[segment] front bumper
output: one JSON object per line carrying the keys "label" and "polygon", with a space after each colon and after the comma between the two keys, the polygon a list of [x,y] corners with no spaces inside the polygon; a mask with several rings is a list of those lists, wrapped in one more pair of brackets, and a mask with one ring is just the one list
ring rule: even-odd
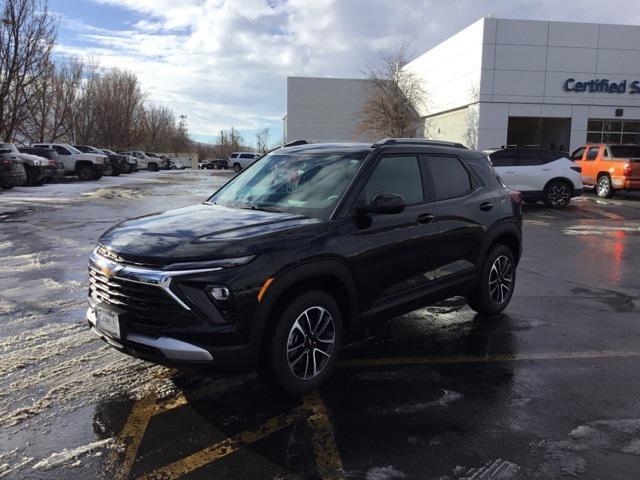
{"label": "front bumper", "polygon": [[[191,367],[206,366],[208,370],[223,372],[247,372],[254,368],[260,346],[256,338],[246,333],[243,324],[246,319],[237,315],[237,309],[230,311],[210,298],[207,292],[207,285],[217,284],[217,278],[222,269],[217,267],[191,271],[171,271],[142,267],[114,261],[94,251],[90,256],[89,268],[90,284],[88,302],[87,321],[92,330],[103,340],[124,353],[160,364]],[[115,311],[120,328],[120,338],[115,338],[97,328],[95,311],[98,306]]]}
{"label": "front bumper", "polygon": [[87,311],[86,317],[92,332],[112,346],[122,351],[132,350],[134,356],[144,356],[156,361],[162,361],[164,358],[170,362],[209,362],[214,359],[210,352],[198,346],[173,338],[165,336],[155,337],[138,333],[129,333],[125,335],[124,339],[115,339],[105,332],[100,331],[97,326],[96,320],[96,316],[94,307],[90,306]]}

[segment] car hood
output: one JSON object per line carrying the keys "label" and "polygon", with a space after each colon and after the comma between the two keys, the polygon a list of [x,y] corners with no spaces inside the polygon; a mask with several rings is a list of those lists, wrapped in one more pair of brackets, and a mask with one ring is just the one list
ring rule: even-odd
{"label": "car hood", "polygon": [[293,214],[229,208],[206,203],[131,219],[118,224],[103,234],[98,244],[131,261],[150,264],[166,264],[178,261],[189,261],[205,259],[228,258],[253,254],[263,246],[266,237],[289,235],[293,229],[307,228],[318,229],[324,224],[321,220]]}

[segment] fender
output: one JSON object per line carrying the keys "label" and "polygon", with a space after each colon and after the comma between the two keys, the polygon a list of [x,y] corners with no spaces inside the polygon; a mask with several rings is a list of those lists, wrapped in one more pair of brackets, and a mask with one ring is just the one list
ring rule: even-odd
{"label": "fender", "polygon": [[486,258],[489,249],[493,244],[497,238],[505,234],[513,234],[518,240],[518,254],[515,262],[518,263],[522,255],[522,229],[519,223],[513,220],[508,219],[504,219],[490,227],[486,234],[481,247],[480,253],[478,258]]}
{"label": "fender", "polygon": [[351,320],[351,330],[356,332],[360,328],[358,299],[355,279],[345,259],[339,257],[311,259],[302,263],[292,265],[285,267],[276,274],[273,281],[262,299],[256,313],[254,336],[251,343],[262,341],[264,331],[270,314],[277,302],[285,292],[299,284],[317,277],[328,276],[336,278],[346,290]]}

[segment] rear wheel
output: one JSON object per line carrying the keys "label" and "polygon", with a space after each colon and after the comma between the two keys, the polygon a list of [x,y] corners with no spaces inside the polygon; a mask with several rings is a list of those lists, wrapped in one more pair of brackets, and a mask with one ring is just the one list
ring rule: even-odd
{"label": "rear wheel", "polygon": [[611,198],[614,194],[614,189],[613,189],[610,176],[608,174],[604,174],[599,177],[597,182],[596,191],[597,195],[602,198]]}
{"label": "rear wheel", "polygon": [[546,186],[543,199],[544,203],[547,208],[551,208],[562,209],[569,205],[572,191],[570,186],[564,181],[558,180],[554,180]]}
{"label": "rear wheel", "polygon": [[494,247],[486,258],[480,272],[475,292],[467,298],[469,306],[478,313],[486,316],[495,315],[503,311],[510,302],[515,286],[516,275],[514,255],[510,249],[504,245],[501,244]]}
{"label": "rear wheel", "polygon": [[289,394],[299,394],[313,390],[326,379],[335,365],[342,339],[342,319],[340,309],[332,297],[324,292],[315,290],[301,294],[282,311],[270,342],[269,355],[269,369],[262,372],[272,376],[279,387]]}

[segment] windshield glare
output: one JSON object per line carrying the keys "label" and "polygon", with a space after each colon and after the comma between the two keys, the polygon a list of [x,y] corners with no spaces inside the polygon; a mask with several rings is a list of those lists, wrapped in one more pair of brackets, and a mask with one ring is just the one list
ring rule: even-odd
{"label": "windshield glare", "polygon": [[325,219],[329,217],[338,200],[355,174],[364,159],[364,155],[342,154],[319,155],[301,154],[282,154],[274,153],[266,156],[248,168],[210,198],[209,202],[232,208],[249,208],[287,212]]}

